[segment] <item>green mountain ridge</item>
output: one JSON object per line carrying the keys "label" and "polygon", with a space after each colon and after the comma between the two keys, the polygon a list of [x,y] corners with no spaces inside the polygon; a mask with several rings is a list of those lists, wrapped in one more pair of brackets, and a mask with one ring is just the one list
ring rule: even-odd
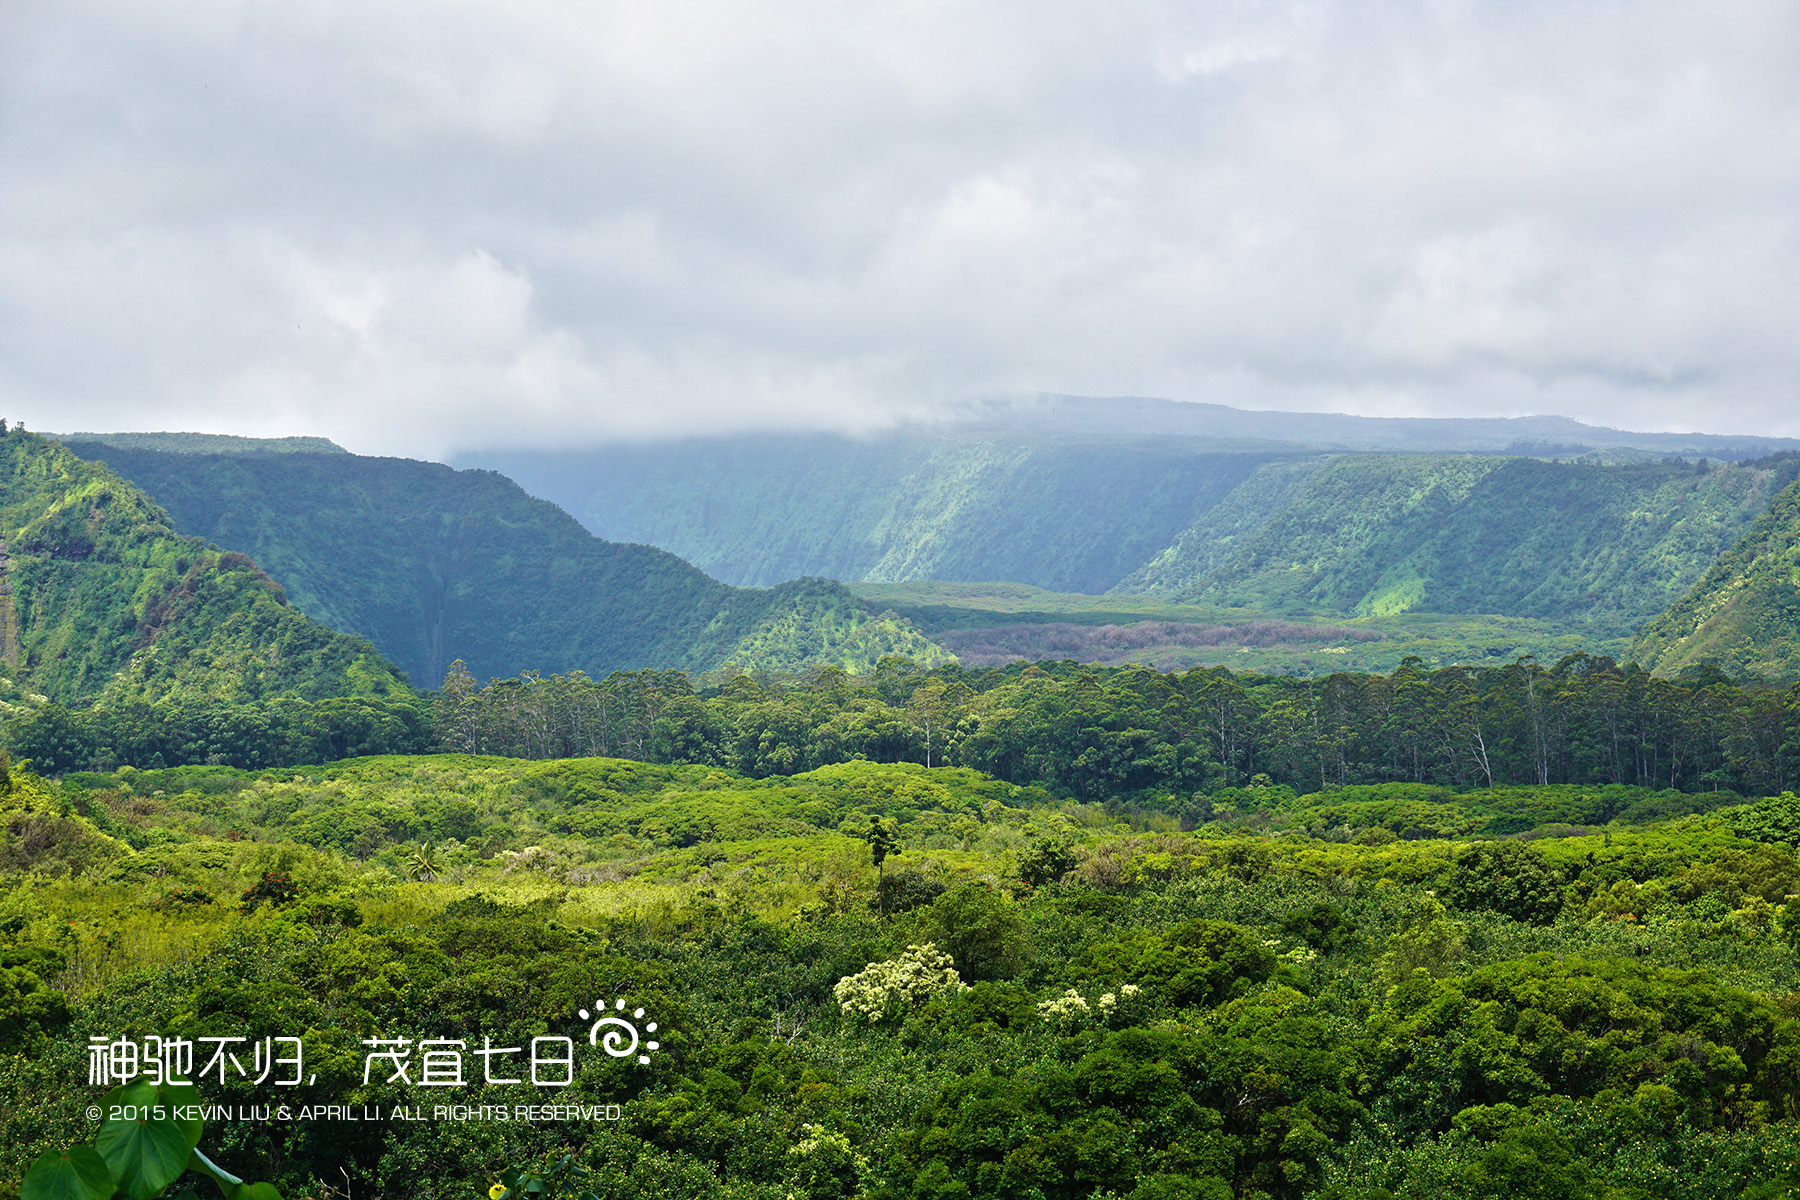
{"label": "green mountain ridge", "polygon": [[293,436],[262,438],[234,435],[192,432],[80,433],[44,435],[60,442],[91,442],[126,450],[156,450],[190,454],[248,454],[315,453],[348,454],[347,450],[326,438],[311,436]]}
{"label": "green mountain ridge", "polygon": [[819,435],[738,437],[643,446],[484,454],[480,460],[561,505],[602,536],[662,546],[735,583],[816,574],[853,582],[1010,581],[1065,593],[1161,596],[1170,600],[1329,620],[1420,612],[1557,620],[1606,639],[1628,636],[1690,588],[1800,470],[1800,453],[1721,464],[1675,457],[1607,463],[1485,453],[1324,453],[1299,445],[1199,437],[980,429],[905,431],[863,441]]}
{"label": "green mountain ridge", "polygon": [[441,464],[336,453],[180,452],[71,441],[72,452],[104,462],[157,499],[180,530],[252,556],[283,584],[295,606],[330,627],[366,636],[422,686],[434,686],[457,658],[480,678],[544,671],[741,667],[792,670],[820,661],[862,671],[890,653],[933,662],[947,655],[908,623],[880,613],[829,579],[794,579],[766,591],[729,587],[665,550],[597,539],[551,503],[532,499],[510,480],[490,471],[458,471]]}
{"label": "green mountain ridge", "polygon": [[498,452],[452,459],[458,464],[496,469],[574,515],[599,537],[661,546],[730,583],[755,587],[808,574],[855,581],[1007,579],[1065,592],[1102,593],[1159,552],[1265,463],[1290,459],[1303,451],[1274,444],[981,431],[908,431],[866,441],[829,435],[758,436],[578,450]]}
{"label": "green mountain ridge", "polygon": [[[938,635],[971,653],[1058,657],[1106,652],[1121,661],[1286,663],[1303,670],[1382,665],[1437,632],[1386,626],[1395,618],[1548,622],[1487,635],[1458,624],[1427,660],[1484,659],[1522,638],[1545,652],[1572,636],[1619,649],[1648,621],[1654,631],[1631,649],[1666,671],[1709,659],[1756,673],[1800,674],[1782,640],[1784,594],[1775,574],[1747,591],[1752,608],[1681,632],[1660,616],[1707,573],[1800,473],[1800,453],[1733,462],[1552,460],[1501,454],[1325,453],[1267,443],[989,430],[912,433],[861,442],[832,437],[724,439],[659,447],[524,456],[600,504],[616,527],[686,542],[774,575],[789,570],[896,579],[1048,576],[1101,605],[1076,624],[1116,627],[1082,634],[1052,610],[1019,617],[961,607],[953,620],[926,606],[803,577],[768,591],[735,589],[648,545],[619,545],[589,537],[572,519],[493,472],[296,449],[289,441],[127,433],[71,446],[116,465],[167,505],[178,527],[254,557],[285,585],[297,607],[337,629],[364,634],[420,682],[433,683],[457,656],[483,677],[547,670],[738,666],[792,669],[820,660],[865,670],[886,653],[942,658]],[[1377,642],[1282,627],[1280,645],[1238,635],[1232,623],[1270,618],[1317,623],[1381,621]],[[1153,603],[1166,630],[1133,629],[1131,597]]]}
{"label": "green mountain ridge", "polygon": [[[1204,578],[1172,593],[1178,600],[1261,609],[1286,615],[1387,616],[1402,612],[1485,613],[1573,622],[1601,636],[1620,636],[1655,617],[1704,574],[1800,471],[1800,455],[1716,467],[1675,462],[1607,466],[1488,456],[1348,455],[1333,458],[1300,483],[1291,502]],[[1159,580],[1148,573],[1139,579],[1152,591]]]}
{"label": "green mountain ridge", "polygon": [[405,681],[367,640],[328,629],[308,619],[251,559],[178,534],[165,511],[112,471],[79,458],[53,441],[15,429],[0,436],[0,536],[5,537],[4,592],[0,596],[0,655],[16,683],[58,700],[95,697],[231,704],[277,697],[376,696],[406,691]]}
{"label": "green mountain ridge", "polygon": [[1635,658],[1665,675],[1709,663],[1754,675],[1800,679],[1800,482],[1791,483],[1733,547],[1718,559],[1700,580],[1666,612],[1645,627],[1632,648]]}

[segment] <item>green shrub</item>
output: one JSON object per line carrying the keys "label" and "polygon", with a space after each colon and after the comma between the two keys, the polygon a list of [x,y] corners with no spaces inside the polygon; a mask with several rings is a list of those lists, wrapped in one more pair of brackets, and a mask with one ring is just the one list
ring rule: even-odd
{"label": "green shrub", "polygon": [[961,977],[974,981],[1011,978],[1017,972],[1023,960],[1027,942],[1026,928],[1014,900],[981,883],[965,883],[944,894],[922,911],[921,932],[950,954]]}
{"label": "green shrub", "polygon": [[1018,867],[1018,876],[1033,887],[1042,887],[1060,881],[1079,864],[1079,859],[1069,842],[1051,841],[1040,844],[1020,859]]}
{"label": "green shrub", "polygon": [[1552,1128],[1533,1122],[1510,1128],[1464,1170],[1464,1181],[1475,1194],[1521,1200],[1600,1200],[1600,1194],[1585,1163],[1580,1161],[1568,1140]]}
{"label": "green shrub", "polygon": [[16,1049],[40,1036],[59,1033],[69,1025],[71,1017],[65,995],[47,986],[42,976],[61,968],[61,956],[46,948],[14,949],[0,949],[0,1049]]}
{"label": "green shrub", "polygon": [[1447,903],[1456,909],[1493,911],[1529,924],[1548,924],[1554,921],[1564,904],[1562,874],[1534,847],[1522,842],[1498,841],[1475,844],[1461,851],[1437,889]]}
{"label": "green shrub", "polygon": [[906,869],[889,876],[882,876],[878,881],[878,896],[870,901],[870,909],[890,914],[904,913],[931,904],[947,891],[946,885],[925,875],[918,870]]}

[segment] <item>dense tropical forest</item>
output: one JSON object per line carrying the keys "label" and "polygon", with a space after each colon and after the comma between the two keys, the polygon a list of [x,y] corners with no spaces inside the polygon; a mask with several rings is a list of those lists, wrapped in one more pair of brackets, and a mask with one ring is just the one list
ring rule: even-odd
{"label": "dense tropical forest", "polygon": [[1311,680],[1198,668],[1179,674],[1046,663],[973,670],[887,658],[865,676],[823,666],[804,676],[692,676],[680,671],[618,672],[597,682],[580,673],[498,679],[483,687],[457,662],[437,695],[197,706],[137,702],[41,706],[13,720],[12,748],[48,772],[206,764],[262,769],[353,755],[447,750],[535,759],[595,756],[725,767],[755,778],[855,761],[967,766],[1015,784],[1042,786],[1081,800],[1106,800],[1175,812],[1256,780],[1295,792],[1394,782],[1449,788],[1565,785],[1773,795],[1800,783],[1800,688],[1734,682],[1713,669],[1673,680],[1577,654],[1549,667],[1527,660],[1484,668],[1423,669],[1412,660],[1389,675],[1338,674]]}
{"label": "dense tropical forest", "polygon": [[[1780,591],[1796,528],[1790,460],[1582,463],[1421,456],[1393,475],[1367,455],[1286,459],[1301,485],[1399,487],[1441,516],[1444,479],[1527,481],[1520,505],[1595,478],[1617,493],[1590,523],[1523,543],[1538,563],[1604,558],[1609,505],[1635,504],[1645,536],[1571,576],[1610,589],[1614,624],[1646,605],[1644,548],[1724,544],[1642,636],[1660,659],[1534,617],[1410,612],[1320,618],[1165,597],[1058,595],[1007,583],[726,588],[659,550],[602,543],[496,475],[345,454],[328,446],[159,435],[83,446],[124,474],[15,429],[0,437],[0,729],[0,1197],[148,1197],[216,1187],[229,1199],[392,1197],[782,1200],[1486,1200],[1761,1200],[1800,1195],[1800,690],[1781,647],[1800,622]],[[999,617],[1080,648],[1159,638],[1198,657],[1173,665],[1024,661]],[[1333,509],[1344,560],[1407,538]],[[633,607],[641,659],[574,636]],[[1764,657],[1668,654],[1700,634]],[[436,586],[441,640],[426,647],[411,623]],[[949,661],[942,647],[965,634],[990,649]],[[1440,540],[1416,565],[1476,551]],[[587,608],[575,600],[594,579],[617,585]],[[1493,495],[1467,520],[1511,520]]]}
{"label": "dense tropical forest", "polygon": [[[257,772],[219,766],[72,774],[56,785],[14,770],[6,783],[5,1006],[0,1015],[0,1173],[92,1136],[92,1044],[302,1038],[306,1073],[283,1092],[223,1060],[193,1095],[214,1107],[199,1144],[222,1169],[297,1195],[477,1196],[481,1191],[626,1197],[1489,1197],[1768,1197],[1800,1184],[1800,1028],[1793,1010],[1800,798],[1727,802],[1611,784],[1607,820],[1584,788],[1460,792],[1410,785],[1298,795],[1276,784],[1234,790],[1199,828],[1007,783],[966,768],[859,762],[757,779],[717,766],[436,754]],[[618,1000],[660,1026],[647,1063],[590,1053],[563,1087],[485,1082],[478,1065],[455,1091],[366,1071],[376,1039],[517,1048],[587,1027],[581,1014]],[[1374,806],[1435,812],[1431,823],[1339,825],[1323,813]],[[1501,808],[1519,815],[1511,838],[1469,837]]]}
{"label": "dense tropical forest", "polygon": [[[197,1094],[238,1114],[279,1102],[325,1119],[214,1121],[205,1150],[221,1168],[300,1194],[463,1195],[544,1178],[550,1195],[777,1197],[1779,1196],[1800,1183],[1799,961],[1800,690],[1746,685],[1704,671],[1674,682],[1589,659],[1319,679],[1043,665],[975,671],[888,659],[867,675],[691,677],[679,671],[513,678],[479,686],[458,664],[435,696],[191,710],[144,704],[42,707],[12,735],[37,772],[9,771],[0,856],[5,871],[4,1172],[82,1136],[91,1039],[303,1037],[314,1075],[279,1097],[224,1068]],[[471,1082],[455,1094],[366,1075],[365,1037],[522,1046],[618,998],[665,1030],[651,1062],[589,1061],[566,1089]],[[354,725],[376,756],[304,765],[326,730]],[[518,1106],[555,1104],[617,1118],[498,1120]],[[218,741],[228,711],[280,741]]]}

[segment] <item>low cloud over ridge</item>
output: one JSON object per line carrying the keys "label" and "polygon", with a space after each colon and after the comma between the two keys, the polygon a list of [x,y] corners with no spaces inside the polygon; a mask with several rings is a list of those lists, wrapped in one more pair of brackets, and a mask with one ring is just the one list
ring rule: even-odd
{"label": "low cloud over ridge", "polygon": [[329,435],[358,450],[436,456],[457,447],[777,428],[869,429],[973,396],[1049,390],[1401,415],[1565,414],[1608,426],[1799,435],[1800,305],[1800,14],[1779,0],[1703,9],[1666,0],[1571,7],[1488,3],[1133,5],[834,3],[503,4],[27,1],[0,14],[0,392],[12,414],[51,428],[188,428]]}

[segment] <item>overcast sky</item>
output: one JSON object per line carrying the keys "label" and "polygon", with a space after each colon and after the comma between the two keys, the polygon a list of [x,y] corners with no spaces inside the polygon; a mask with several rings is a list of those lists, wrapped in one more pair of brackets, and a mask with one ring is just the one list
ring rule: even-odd
{"label": "overcast sky", "polygon": [[1800,436],[1800,12],[1792,0],[1314,4],[825,0],[583,0],[5,0],[0,5],[0,413],[49,430],[183,429],[329,436],[358,451],[436,456],[458,447],[543,444],[766,427],[864,428],[973,397],[1056,391],[1394,415],[1563,414],[1606,425]]}

